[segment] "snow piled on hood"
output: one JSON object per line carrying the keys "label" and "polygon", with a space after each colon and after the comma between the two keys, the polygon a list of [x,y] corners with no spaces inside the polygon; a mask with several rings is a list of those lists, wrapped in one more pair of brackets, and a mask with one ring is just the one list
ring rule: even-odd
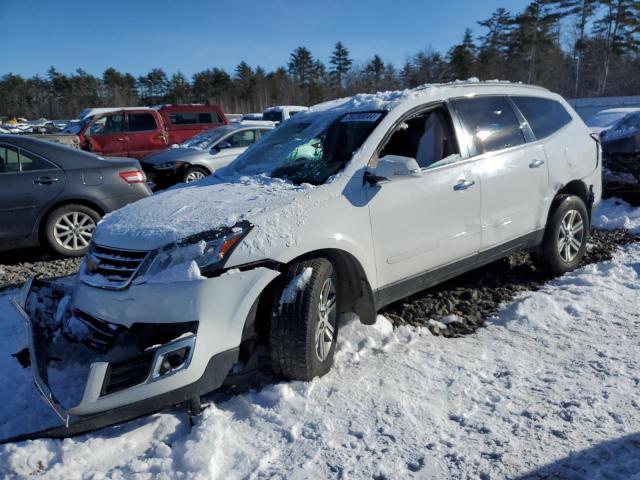
{"label": "snow piled on hood", "polygon": [[[267,211],[272,212],[278,207],[286,207],[287,212],[294,216],[302,214],[296,201],[305,197],[305,193],[313,189],[310,185],[297,186],[280,179],[272,179],[265,176],[239,177],[225,181],[211,175],[199,182],[175,188],[130,204],[105,216],[95,231],[94,240],[97,244],[118,248],[151,250],[208,230],[234,225],[243,220],[248,220],[255,224],[260,225],[259,216]],[[285,236],[289,233],[283,224],[281,232],[270,227],[262,230],[273,236]],[[264,220],[266,227],[270,221]]]}

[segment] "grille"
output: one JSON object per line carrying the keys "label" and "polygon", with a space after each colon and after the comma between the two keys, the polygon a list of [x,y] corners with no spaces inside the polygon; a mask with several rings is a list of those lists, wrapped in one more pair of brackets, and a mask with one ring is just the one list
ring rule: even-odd
{"label": "grille", "polygon": [[155,351],[148,351],[123,361],[110,363],[107,369],[101,393],[102,396],[117,392],[134,386],[142,383],[148,378],[154,357]]}
{"label": "grille", "polygon": [[139,269],[149,252],[114,249],[93,244],[86,258],[86,264],[83,273],[83,280],[87,283],[94,286],[104,288],[123,288],[127,286]]}
{"label": "grille", "polygon": [[120,334],[127,329],[123,326],[114,324],[96,318],[78,309],[74,309],[63,321],[61,331],[64,337],[73,342],[78,342],[88,347],[97,352],[103,353],[110,349]]}

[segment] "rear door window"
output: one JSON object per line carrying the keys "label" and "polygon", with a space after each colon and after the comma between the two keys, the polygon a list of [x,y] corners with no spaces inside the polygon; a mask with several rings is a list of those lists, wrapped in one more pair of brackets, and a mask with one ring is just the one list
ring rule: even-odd
{"label": "rear door window", "polygon": [[497,96],[481,96],[477,97],[460,99],[452,101],[460,115],[468,133],[472,137],[477,154],[482,154],[518,146],[525,143],[525,138],[520,124],[511,106],[505,97]]}
{"label": "rear door window", "polygon": [[511,97],[513,101],[524,116],[528,122],[536,138],[541,139],[549,136],[556,132],[566,125],[571,122],[571,116],[559,102],[553,100],[542,98],[521,96],[523,97]]}
{"label": "rear door window", "polygon": [[26,171],[49,170],[57,167],[50,162],[39,157],[31,154],[21,149],[19,157],[20,161],[21,171]]}
{"label": "rear door window", "polygon": [[149,113],[133,113],[128,115],[128,131],[133,132],[152,131],[157,129],[157,125],[155,119],[153,115]]}
{"label": "rear door window", "polygon": [[18,153],[14,148],[4,145],[0,145],[0,174],[7,173],[14,173],[20,171],[20,167]]}

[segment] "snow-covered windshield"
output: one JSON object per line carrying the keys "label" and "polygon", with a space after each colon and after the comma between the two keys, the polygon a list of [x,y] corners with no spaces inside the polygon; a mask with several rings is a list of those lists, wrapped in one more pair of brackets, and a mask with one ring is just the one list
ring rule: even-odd
{"label": "snow-covered windshield", "polygon": [[302,114],[290,120],[261,139],[228,166],[230,170],[244,175],[266,174],[274,178],[289,180],[296,184],[307,183],[316,185],[324,183],[328,178],[341,170],[361,146],[387,112],[381,111],[372,111],[335,114],[322,111]]}
{"label": "snow-covered windshield", "polygon": [[281,111],[267,111],[262,114],[262,120],[276,122],[282,122],[283,118],[283,112]]}
{"label": "snow-covered windshield", "polygon": [[200,150],[205,150],[210,148],[222,138],[237,129],[239,127],[231,125],[232,126],[219,127],[205,131],[189,139],[180,144],[180,147],[187,148],[192,148]]}

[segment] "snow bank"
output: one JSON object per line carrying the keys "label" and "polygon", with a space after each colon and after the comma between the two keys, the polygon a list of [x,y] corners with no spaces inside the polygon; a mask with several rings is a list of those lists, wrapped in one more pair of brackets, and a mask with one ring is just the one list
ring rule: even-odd
{"label": "snow bank", "polygon": [[[640,294],[640,245],[634,244],[615,254],[611,261],[590,265],[556,280],[536,292],[526,292],[502,308],[487,327],[472,335],[450,339],[432,336],[426,328],[402,327],[394,330],[383,316],[370,328],[348,318],[340,324],[334,369],[327,376],[308,382],[277,383],[237,394],[215,393],[199,424],[189,430],[186,415],[181,411],[153,415],[121,427],[62,441],[42,440],[0,447],[0,477],[23,478],[41,475],[49,479],[100,478],[193,478],[197,479],[286,478],[513,478],[533,472],[544,478],[635,478],[640,470],[640,375],[638,298]],[[41,427],[55,420],[33,390],[28,370],[22,370],[8,354],[20,346],[21,321],[8,309],[8,292],[0,296],[0,399],[0,436]],[[636,225],[639,210],[606,200],[596,215],[603,226]]]}
{"label": "snow bank", "polygon": [[593,217],[593,227],[601,229],[610,230],[623,228],[629,230],[631,233],[640,234],[640,208],[633,208],[626,201],[615,198],[603,199]]}
{"label": "snow bank", "polygon": [[[279,383],[229,397],[217,394],[198,425],[189,432],[184,413],[158,414],[120,428],[61,442],[42,440],[0,448],[0,475],[25,477],[44,473],[47,478],[63,479],[93,476],[115,478],[332,478],[338,476],[353,478],[513,478],[583,450],[585,478],[594,478],[601,467],[617,472],[639,471],[640,449],[631,442],[610,460],[598,448],[604,441],[617,439],[640,430],[638,334],[640,329],[637,307],[640,267],[640,247],[633,246],[604,264],[591,265],[551,283],[538,292],[526,293],[501,310],[488,327],[474,335],[453,339],[431,336],[428,330],[405,327],[393,330],[389,322],[381,316],[372,328],[351,320],[341,325],[334,369],[325,377],[309,382]],[[41,414],[40,401],[19,384],[32,389],[23,372],[12,363],[2,358],[3,407],[0,431],[6,429],[6,420],[29,408],[24,424],[33,427]],[[3,323],[2,351],[10,351],[15,337],[15,324]],[[6,313],[6,298],[0,310]]]}

